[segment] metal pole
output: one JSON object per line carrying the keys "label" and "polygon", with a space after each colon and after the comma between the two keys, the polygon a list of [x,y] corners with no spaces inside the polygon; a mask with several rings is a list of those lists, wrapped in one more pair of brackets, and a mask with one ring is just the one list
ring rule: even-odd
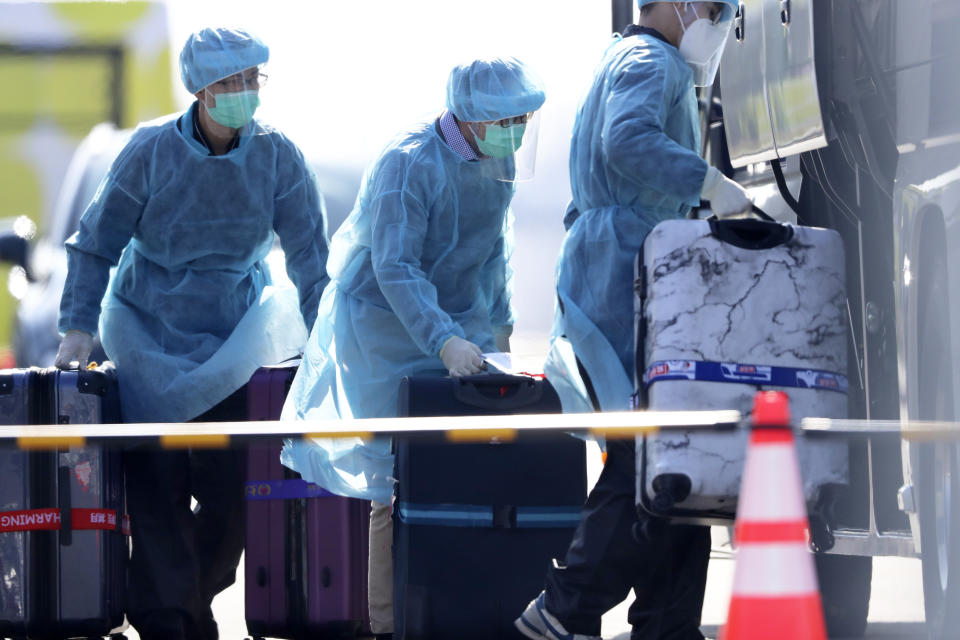
{"label": "metal pole", "polygon": [[633,23],[634,19],[634,8],[635,0],[612,0],[612,32],[622,32],[626,26]]}
{"label": "metal pole", "polygon": [[119,128],[133,126],[135,122],[124,122],[125,98],[125,53],[122,47],[116,46],[109,49],[110,74],[109,91],[110,120]]}

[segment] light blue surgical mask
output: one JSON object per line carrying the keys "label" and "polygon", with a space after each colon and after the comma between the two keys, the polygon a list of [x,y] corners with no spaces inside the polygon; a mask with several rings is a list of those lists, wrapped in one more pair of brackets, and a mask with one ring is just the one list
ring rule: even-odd
{"label": "light blue surgical mask", "polygon": [[259,95],[257,90],[246,90],[237,92],[214,94],[215,106],[207,106],[207,110],[214,121],[223,126],[236,129],[242,127],[251,120],[260,103]]}
{"label": "light blue surgical mask", "polygon": [[526,126],[525,124],[515,124],[504,127],[494,124],[485,125],[485,135],[482,140],[478,135],[475,139],[478,149],[486,156],[497,158],[505,158],[516,152],[521,145]]}

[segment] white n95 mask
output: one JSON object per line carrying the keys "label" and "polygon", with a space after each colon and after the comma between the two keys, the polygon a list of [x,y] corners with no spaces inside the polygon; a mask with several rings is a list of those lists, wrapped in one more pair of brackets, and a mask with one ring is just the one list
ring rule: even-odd
{"label": "white n95 mask", "polygon": [[680,54],[692,69],[694,77],[694,85],[698,87],[710,86],[714,82],[732,22],[731,20],[723,20],[716,23],[704,18],[697,18],[688,27],[683,27],[683,20],[677,10],[678,18],[684,31],[679,47]]}

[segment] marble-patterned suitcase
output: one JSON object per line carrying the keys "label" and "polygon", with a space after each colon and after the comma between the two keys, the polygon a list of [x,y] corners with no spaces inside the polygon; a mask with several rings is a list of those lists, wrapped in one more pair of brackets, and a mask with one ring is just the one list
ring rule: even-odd
{"label": "marble-patterned suitcase", "polygon": [[[778,389],[789,393],[794,421],[810,416],[847,418],[847,349],[844,251],[839,234],[831,230],[751,220],[669,220],[656,226],[647,237],[637,261],[636,299],[637,341],[637,404],[653,410],[735,409],[748,415],[756,390]],[[649,511],[666,515],[733,517],[746,447],[746,432],[711,433],[701,432],[665,432],[638,440],[638,502]],[[848,482],[848,446],[843,442],[802,439],[797,443],[806,499],[811,506]]]}

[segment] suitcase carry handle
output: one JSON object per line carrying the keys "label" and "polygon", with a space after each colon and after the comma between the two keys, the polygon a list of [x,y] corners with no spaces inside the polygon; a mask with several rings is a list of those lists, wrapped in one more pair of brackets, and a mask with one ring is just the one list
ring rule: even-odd
{"label": "suitcase carry handle", "polygon": [[[775,219],[754,203],[751,203],[750,213],[757,217],[758,219],[770,222],[777,222]],[[719,219],[716,214],[713,214],[706,218],[706,219],[710,221]]]}
{"label": "suitcase carry handle", "polygon": [[[543,393],[543,385],[538,385],[534,379],[502,374],[483,374],[471,376],[454,377],[453,393],[455,398],[462,403],[476,407],[500,411],[511,411],[540,401]],[[498,388],[500,392],[495,395],[481,393],[481,388]]]}
{"label": "suitcase carry handle", "polygon": [[710,226],[711,234],[723,242],[747,250],[766,250],[785,244],[793,238],[794,230],[792,226],[784,224],[755,219],[740,219],[722,220],[710,218],[708,222]]}

